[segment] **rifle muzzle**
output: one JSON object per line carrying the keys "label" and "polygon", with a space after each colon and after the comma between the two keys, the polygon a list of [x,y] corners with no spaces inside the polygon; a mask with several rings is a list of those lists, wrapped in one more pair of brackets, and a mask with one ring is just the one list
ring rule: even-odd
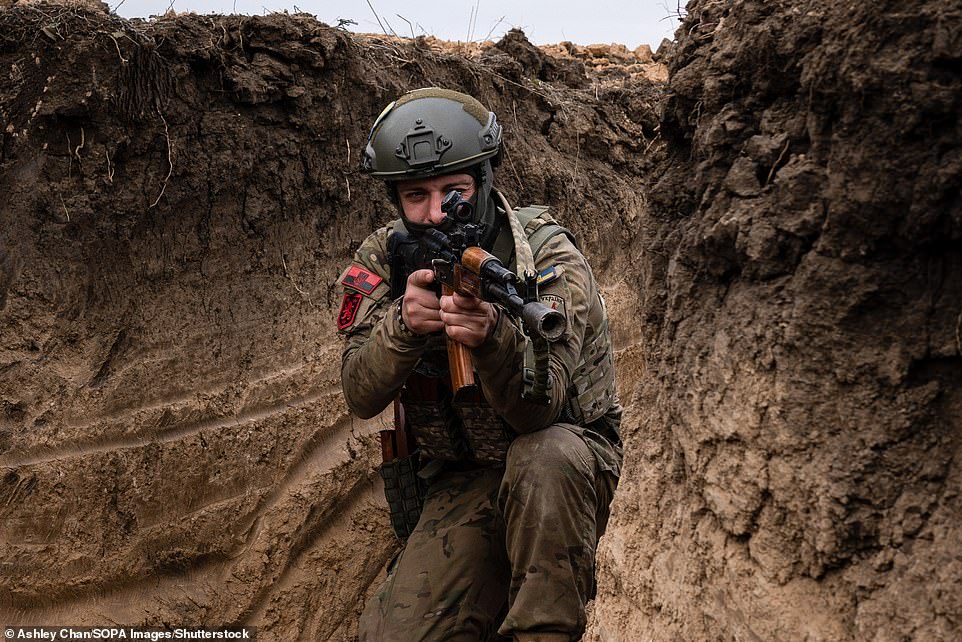
{"label": "rifle muzzle", "polygon": [[524,304],[521,317],[527,329],[551,342],[559,340],[565,332],[567,323],[564,314],[537,302]]}

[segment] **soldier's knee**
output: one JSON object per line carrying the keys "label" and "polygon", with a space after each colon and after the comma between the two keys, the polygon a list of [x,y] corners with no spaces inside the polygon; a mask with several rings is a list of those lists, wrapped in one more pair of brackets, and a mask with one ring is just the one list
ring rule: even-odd
{"label": "soldier's knee", "polygon": [[539,431],[523,434],[515,438],[510,447],[507,458],[507,474],[511,476],[520,475],[534,475],[542,479],[548,479],[557,475],[567,476],[574,472],[589,474],[593,468],[593,456],[590,449],[581,437],[560,425],[556,424]]}

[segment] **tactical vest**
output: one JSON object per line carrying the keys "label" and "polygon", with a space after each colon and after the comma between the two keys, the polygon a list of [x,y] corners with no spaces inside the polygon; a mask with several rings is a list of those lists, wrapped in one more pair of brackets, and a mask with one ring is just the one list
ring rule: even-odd
{"label": "tactical vest", "polygon": [[[404,408],[407,428],[415,438],[422,456],[437,461],[471,462],[486,465],[504,463],[508,448],[515,434],[486,401],[479,387],[473,397],[453,399],[445,353],[439,349],[425,355],[401,390],[400,399]],[[572,375],[560,421],[591,428],[615,443],[619,441],[617,431],[618,416],[611,418],[605,414],[616,405],[613,361],[606,314],[605,321],[582,351],[582,359]],[[513,211],[522,226],[535,260],[548,241],[559,234],[565,234],[576,245],[573,235],[551,217],[546,206],[535,205]],[[494,253],[505,252],[496,242]]]}

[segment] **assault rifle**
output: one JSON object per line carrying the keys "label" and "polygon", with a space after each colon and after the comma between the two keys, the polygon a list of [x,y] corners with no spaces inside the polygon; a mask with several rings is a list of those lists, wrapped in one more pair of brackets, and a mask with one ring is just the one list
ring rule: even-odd
{"label": "assault rifle", "polygon": [[[395,230],[389,240],[389,251],[392,257],[392,270],[399,269],[406,273],[425,268],[434,269],[435,283],[442,285],[440,294],[449,295],[455,292],[500,305],[509,315],[521,319],[526,333],[542,341],[553,342],[561,338],[566,328],[566,320],[563,314],[542,304],[538,299],[536,275],[525,275],[523,279],[507,268],[498,258],[479,247],[480,230],[478,226],[470,222],[473,206],[462,198],[458,191],[450,191],[440,205],[447,218],[438,228],[431,228],[416,236]],[[470,354],[465,346],[448,338],[448,355],[454,393],[475,384]]]}

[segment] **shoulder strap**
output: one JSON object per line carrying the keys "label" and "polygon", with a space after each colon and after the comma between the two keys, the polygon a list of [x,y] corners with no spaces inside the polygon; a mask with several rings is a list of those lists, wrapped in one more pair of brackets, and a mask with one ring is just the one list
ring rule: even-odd
{"label": "shoulder strap", "polygon": [[511,231],[511,235],[514,245],[517,274],[523,278],[529,275],[534,276],[536,266],[533,253],[528,242],[522,225],[516,213],[501,193],[495,190],[493,192],[500,201]]}
{"label": "shoulder strap", "polygon": [[532,205],[514,210],[516,215],[521,223],[522,227],[526,227],[533,220],[548,211],[549,207],[550,206],[533,204]]}
{"label": "shoulder strap", "polygon": [[525,234],[534,256],[538,255],[547,241],[559,234],[565,234],[577,248],[577,242],[573,234],[566,228],[562,226],[548,213],[549,207],[544,205],[531,205],[514,211],[524,229]]}

